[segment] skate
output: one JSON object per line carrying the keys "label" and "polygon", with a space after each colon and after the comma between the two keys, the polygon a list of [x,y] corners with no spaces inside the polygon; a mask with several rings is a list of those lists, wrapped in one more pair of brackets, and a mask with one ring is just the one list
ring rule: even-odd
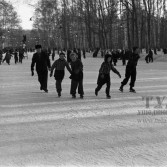
{"label": "skate", "polygon": [[123,94],[123,88],[121,87],[119,89]]}
{"label": "skate", "polygon": [[98,92],[95,88],[95,95],[98,96]]}
{"label": "skate", "polygon": [[135,89],[131,88],[130,89],[129,91],[133,93],[136,93]]}
{"label": "skate", "polygon": [[59,91],[58,96],[59,97],[61,97],[61,93]]}
{"label": "skate", "polygon": [[110,95],[106,95],[106,98],[109,99],[112,97]]}
{"label": "skate", "polygon": [[76,98],[76,95],[74,94],[72,94],[72,98]]}
{"label": "skate", "polygon": [[82,99],[85,97],[81,94],[80,97]]}

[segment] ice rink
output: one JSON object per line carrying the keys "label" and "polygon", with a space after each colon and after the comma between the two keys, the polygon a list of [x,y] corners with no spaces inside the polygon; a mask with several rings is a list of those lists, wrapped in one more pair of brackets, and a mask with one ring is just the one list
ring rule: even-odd
{"label": "ice rink", "polygon": [[[15,167],[53,167],[75,166],[79,167],[86,166],[92,167],[99,166],[167,166],[167,70],[167,62],[156,62],[148,64],[140,60],[137,67],[137,78],[135,88],[138,93],[129,93],[129,85],[124,86],[124,93],[119,92],[120,83],[124,79],[125,69],[120,59],[116,67],[123,77],[121,79],[111,71],[111,99],[106,99],[105,90],[105,85],[101,90],[98,96],[94,95],[99,68],[104,59],[100,58],[89,58],[83,59],[84,71],[84,99],[80,99],[78,93],[76,99],[72,99],[70,93],[70,75],[66,69],[65,74],[65,78],[62,85],[63,90],[61,98],[58,98],[55,88],[55,82],[54,77],[48,79],[48,87],[49,93],[45,93],[40,90],[36,72],[34,77],[31,76],[30,66],[32,54],[29,53],[29,58],[23,60],[23,64],[19,64],[15,65],[12,57],[10,66],[4,63],[0,66],[0,167],[6,166]],[[149,108],[146,108],[146,98],[152,99],[149,104]]]}

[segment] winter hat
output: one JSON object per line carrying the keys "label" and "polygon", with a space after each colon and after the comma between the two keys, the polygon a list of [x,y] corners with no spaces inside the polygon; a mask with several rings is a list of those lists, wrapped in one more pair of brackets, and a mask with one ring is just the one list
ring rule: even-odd
{"label": "winter hat", "polygon": [[35,44],[35,49],[39,49],[43,47],[39,44],[37,44],[36,46]]}
{"label": "winter hat", "polygon": [[106,54],[105,56],[105,60],[103,61],[107,62],[108,58],[113,56],[110,54]]}

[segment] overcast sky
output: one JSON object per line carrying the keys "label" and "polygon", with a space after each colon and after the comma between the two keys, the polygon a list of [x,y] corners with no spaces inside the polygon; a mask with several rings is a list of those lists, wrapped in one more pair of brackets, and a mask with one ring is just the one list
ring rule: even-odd
{"label": "overcast sky", "polygon": [[[34,7],[30,6],[33,5],[39,0],[7,0],[12,3],[16,10],[22,22],[21,25],[23,29],[32,29],[32,25],[33,23],[34,22],[30,21],[30,19],[33,15],[34,11]],[[30,4],[32,5],[29,5]]]}

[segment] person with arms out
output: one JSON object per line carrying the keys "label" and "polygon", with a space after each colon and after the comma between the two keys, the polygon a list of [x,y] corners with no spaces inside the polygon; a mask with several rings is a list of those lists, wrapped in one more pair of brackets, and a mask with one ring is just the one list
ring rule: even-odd
{"label": "person with arms out", "polygon": [[47,94],[48,90],[47,87],[48,73],[48,69],[50,70],[51,67],[49,57],[46,53],[42,51],[42,47],[41,45],[37,45],[35,46],[36,52],[35,54],[34,52],[32,59],[31,67],[32,77],[34,74],[34,67],[36,64],[36,71],[38,75],[38,80],[40,84],[40,90],[44,90]]}
{"label": "person with arms out", "polygon": [[121,85],[119,89],[122,93],[123,91],[124,84],[125,86],[131,77],[130,88],[130,92],[136,93],[134,92],[136,92],[134,88],[133,90],[134,84],[135,86],[136,77],[137,71],[136,73],[136,68],[139,58],[140,58],[139,53],[140,52],[138,47],[133,47],[133,52],[129,57],[129,58],[126,68],[125,74],[125,78],[121,83]]}
{"label": "person with arms out", "polygon": [[117,70],[111,63],[112,55],[108,54],[106,54],[105,57],[105,59],[100,68],[98,77],[97,82],[97,88],[95,90],[95,94],[97,97],[98,93],[104,84],[106,84],[107,88],[106,86],[106,96],[107,98],[111,98],[110,93],[110,84],[111,86],[110,77],[110,70],[111,70],[115,73],[121,78],[121,76],[119,72]]}
{"label": "person with arms out", "polygon": [[7,64],[10,65],[10,61],[12,56],[9,50],[7,50],[5,57],[3,60],[3,63],[5,60]]}
{"label": "person with arms out", "polygon": [[58,95],[59,98],[61,95],[62,88],[61,83],[62,85],[62,81],[64,78],[65,72],[64,68],[65,70],[65,66],[69,72],[72,73],[72,72],[69,66],[67,61],[65,59],[65,55],[62,51],[59,55],[59,59],[56,60],[53,64],[51,68],[50,77],[52,77],[53,73],[54,69],[55,70],[54,75],[56,82],[56,88]]}

